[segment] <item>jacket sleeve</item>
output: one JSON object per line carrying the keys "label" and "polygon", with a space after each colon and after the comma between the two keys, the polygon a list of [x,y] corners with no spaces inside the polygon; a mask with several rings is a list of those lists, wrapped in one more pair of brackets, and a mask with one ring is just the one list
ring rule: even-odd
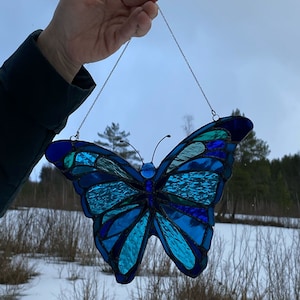
{"label": "jacket sleeve", "polygon": [[56,134],[60,132],[66,124],[68,116],[80,106],[93,90],[95,84],[88,72],[82,67],[72,83],[68,84],[55,70],[41,53],[36,44],[36,40],[41,31],[37,31],[30,35],[11,57],[6,61],[0,69],[0,130],[1,134],[0,151],[0,216],[3,215],[30,174],[33,168],[43,155],[46,148]]}

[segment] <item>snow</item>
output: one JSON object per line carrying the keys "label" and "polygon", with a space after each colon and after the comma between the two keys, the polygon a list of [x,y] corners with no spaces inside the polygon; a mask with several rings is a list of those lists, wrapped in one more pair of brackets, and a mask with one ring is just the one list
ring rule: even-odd
{"label": "snow", "polygon": [[[29,264],[33,266],[38,275],[33,277],[28,283],[18,287],[19,299],[24,300],[48,300],[83,299],[84,292],[94,293],[98,295],[87,299],[108,299],[110,300],[129,299],[132,294],[136,292],[138,286],[141,286],[140,277],[136,277],[134,281],[126,285],[117,284],[113,275],[102,273],[98,265],[90,266],[83,266],[73,262],[72,263],[62,262],[57,259],[46,257],[28,257]],[[224,266],[232,266],[232,271],[237,270],[241,257],[249,258],[255,252],[263,265],[263,254],[266,249],[258,249],[258,241],[265,240],[265,245],[268,243],[277,245],[279,252],[282,246],[285,250],[293,243],[295,236],[299,231],[298,229],[261,226],[255,226],[236,224],[229,224],[217,223],[209,256],[208,267],[213,259],[221,254],[223,263],[228,259]],[[0,296],[14,292],[15,287],[0,285]],[[220,281],[224,280],[224,274],[220,274],[219,279]],[[259,276],[264,276],[264,271],[260,271]]]}

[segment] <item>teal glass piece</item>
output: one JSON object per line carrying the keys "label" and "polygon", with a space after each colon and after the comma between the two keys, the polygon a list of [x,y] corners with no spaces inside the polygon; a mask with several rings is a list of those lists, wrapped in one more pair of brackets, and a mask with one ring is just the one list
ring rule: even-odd
{"label": "teal glass piece", "polygon": [[118,164],[111,160],[101,156],[97,159],[96,165],[98,169],[107,173],[112,174],[129,179],[131,179],[131,176],[122,169]]}
{"label": "teal glass piece", "polygon": [[71,168],[74,162],[76,153],[74,152],[72,152],[68,154],[64,159],[64,164],[65,168],[69,168],[67,169]]}
{"label": "teal glass piece", "polygon": [[214,206],[220,201],[224,187],[231,175],[234,159],[234,152],[239,142],[244,139],[253,126],[252,122],[244,117],[230,116],[208,124],[197,130],[183,140],[164,158],[159,167],[155,168],[152,162],[145,163],[139,172],[125,160],[116,154],[95,144],[83,141],[57,141],[50,144],[46,151],[46,158],[57,166],[68,179],[72,181],[76,191],[80,196],[83,211],[87,217],[92,218],[95,244],[104,259],[111,267],[118,283],[130,283],[135,277],[144,254],[146,245],[150,236],[154,235],[159,238],[165,251],[173,261],[179,270],[188,276],[195,277],[202,273],[207,264],[207,253],[210,248],[213,235],[214,217]]}
{"label": "teal glass piece", "polygon": [[145,238],[146,229],[148,222],[149,216],[149,212],[147,212],[144,216],[135,226],[131,231],[126,240],[122,248],[119,259],[119,269],[122,274],[126,274],[132,267],[138,263],[139,251]]}
{"label": "teal glass piece", "polygon": [[200,135],[193,139],[193,141],[205,141],[220,140],[224,140],[228,139],[229,135],[229,134],[227,131],[219,129],[220,130],[214,130],[206,132]]}
{"label": "teal glass piece", "polygon": [[204,152],[205,148],[204,144],[201,142],[196,142],[189,145],[180,152],[172,162],[168,168],[167,171],[168,174],[170,172],[179,166],[186,162],[190,159]]}

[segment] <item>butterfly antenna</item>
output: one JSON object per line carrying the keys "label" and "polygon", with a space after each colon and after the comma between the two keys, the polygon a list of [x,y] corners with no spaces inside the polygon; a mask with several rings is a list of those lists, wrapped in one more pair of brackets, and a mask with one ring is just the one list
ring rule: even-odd
{"label": "butterfly antenna", "polygon": [[157,144],[154,150],[152,157],[151,162],[153,162],[154,156],[159,145],[165,138],[169,138],[172,136],[168,134],[169,135],[164,136]]}
{"label": "butterfly antenna", "polygon": [[120,143],[122,143],[126,144],[132,148],[136,153],[140,159],[142,163],[143,165],[144,163],[143,158],[141,156],[138,150],[131,144],[127,141],[123,140],[120,140]]}

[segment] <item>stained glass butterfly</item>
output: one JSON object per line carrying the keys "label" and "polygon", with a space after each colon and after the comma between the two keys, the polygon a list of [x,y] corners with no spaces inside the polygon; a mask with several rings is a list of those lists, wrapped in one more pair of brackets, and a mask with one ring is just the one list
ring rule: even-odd
{"label": "stained glass butterfly", "polygon": [[72,180],[77,193],[81,196],[81,202],[84,213],[88,217],[93,218],[93,225],[95,244],[106,262],[110,264],[119,283],[128,283],[133,280],[143,256],[149,236],[155,235],[159,238],[165,251],[183,273],[192,277],[197,277],[207,266],[207,253],[210,248],[213,233],[214,217],[214,206],[220,200],[226,181],[231,177],[234,158],[234,151],[237,145],[248,133],[253,127],[252,121],[244,117],[230,116],[210,123],[194,132],[177,145],[166,157],[156,169],[152,163],[143,164],[141,170],[137,171],[125,160],[109,150],[88,142],[64,140],[54,142],[47,148],[46,155],[47,159],[58,167],[68,179]]}

